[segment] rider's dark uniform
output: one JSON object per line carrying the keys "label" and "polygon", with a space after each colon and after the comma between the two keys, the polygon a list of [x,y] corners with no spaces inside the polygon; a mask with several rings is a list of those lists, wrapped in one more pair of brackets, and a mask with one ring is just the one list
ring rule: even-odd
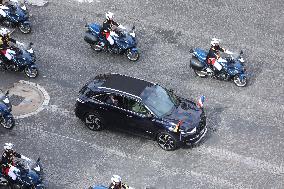
{"label": "rider's dark uniform", "polygon": [[119,185],[114,185],[116,184],[111,183],[108,189],[129,189],[129,186],[125,185],[127,184],[121,183],[119,187]]}
{"label": "rider's dark uniform", "polygon": [[106,40],[109,36],[110,34],[110,30],[111,31],[113,26],[118,26],[120,25],[116,22],[115,21],[106,19],[103,23],[101,30],[101,34],[105,37]]}
{"label": "rider's dark uniform", "polygon": [[211,46],[211,48],[209,50],[207,57],[206,56],[207,63],[211,65],[214,64],[215,60],[219,58],[220,57],[220,53],[218,52],[222,51],[220,52],[225,52],[225,49],[220,47],[219,45],[215,46]]}
{"label": "rider's dark uniform", "polygon": [[6,50],[10,47],[10,42],[15,43],[16,43],[16,40],[12,38],[11,38],[9,34],[8,34],[4,36],[0,36],[0,51],[1,59],[4,60],[5,63],[12,64],[12,62],[8,60],[9,59],[5,57]]}
{"label": "rider's dark uniform", "polygon": [[15,165],[14,161],[14,157],[21,158],[21,154],[18,153],[12,150],[10,151],[4,151],[3,155],[2,153],[1,164],[2,172],[4,175],[8,175],[8,174],[10,167],[10,166],[14,166]]}

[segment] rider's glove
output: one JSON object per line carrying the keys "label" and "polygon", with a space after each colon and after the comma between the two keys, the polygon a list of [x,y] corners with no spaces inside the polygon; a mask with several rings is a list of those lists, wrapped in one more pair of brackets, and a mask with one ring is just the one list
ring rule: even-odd
{"label": "rider's glove", "polygon": [[27,157],[23,155],[21,155],[21,159],[23,159],[27,161],[31,161],[32,160]]}
{"label": "rider's glove", "polygon": [[225,53],[228,54],[233,54],[231,51],[227,50],[225,50]]}
{"label": "rider's glove", "polygon": [[24,43],[23,43],[16,41],[16,44],[22,46],[24,46]]}

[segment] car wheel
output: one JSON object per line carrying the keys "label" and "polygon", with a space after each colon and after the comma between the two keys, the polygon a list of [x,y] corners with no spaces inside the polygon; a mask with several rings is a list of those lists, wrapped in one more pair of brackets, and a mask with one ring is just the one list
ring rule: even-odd
{"label": "car wheel", "polygon": [[84,121],[86,126],[91,130],[95,131],[99,131],[103,129],[103,124],[104,122],[102,117],[96,112],[92,113],[87,113],[85,116]]}
{"label": "car wheel", "polygon": [[160,132],[157,136],[157,142],[159,146],[163,149],[167,151],[172,151],[178,148],[179,147],[178,143],[179,143],[175,136],[174,136],[171,134],[167,132]]}

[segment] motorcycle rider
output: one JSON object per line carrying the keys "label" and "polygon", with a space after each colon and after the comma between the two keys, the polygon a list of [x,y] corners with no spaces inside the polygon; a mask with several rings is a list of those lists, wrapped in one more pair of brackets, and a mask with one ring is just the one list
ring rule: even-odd
{"label": "motorcycle rider", "polygon": [[208,54],[206,58],[206,62],[211,66],[212,66],[215,73],[217,73],[222,70],[222,66],[218,63],[218,59],[220,58],[220,52],[230,53],[230,52],[223,48],[222,48],[219,46],[220,40],[216,38],[213,38],[211,41],[211,46],[209,50]]}
{"label": "motorcycle rider", "polygon": [[15,51],[12,51],[10,48],[10,42],[23,46],[24,44],[19,42],[14,39],[10,37],[10,31],[6,28],[1,28],[0,31],[0,54],[3,61],[7,64],[13,64],[12,60],[11,62],[12,57],[11,54],[15,54]]}
{"label": "motorcycle rider", "polygon": [[[3,152],[1,161],[2,167],[2,173],[7,176],[9,176],[12,180],[13,182],[16,181],[17,177],[18,176],[14,173],[19,171],[15,166],[14,157],[15,157],[27,160],[28,161],[30,161],[30,159],[26,157],[25,156],[20,154],[13,150],[13,146],[15,146],[11,143],[5,143],[4,148],[4,152]],[[18,179],[20,182],[19,178]]]}
{"label": "motorcycle rider", "polygon": [[111,183],[112,182],[110,185],[108,189],[129,189],[129,186],[121,182],[121,177],[118,175],[113,175],[111,179]]}
{"label": "motorcycle rider", "polygon": [[[111,31],[112,33],[113,31],[114,26],[118,27],[119,25],[118,23],[113,20],[114,16],[115,15],[111,12],[107,12],[105,15],[106,19],[103,23],[102,30],[101,28],[101,33],[105,38],[108,42],[111,47],[113,47],[114,43],[114,41],[111,35]],[[104,45],[103,43],[102,46]]]}
{"label": "motorcycle rider", "polygon": [[6,9],[9,8],[4,5],[6,4],[10,1],[8,0],[0,0],[0,18],[5,18],[6,17],[6,13],[2,10],[5,9]]}

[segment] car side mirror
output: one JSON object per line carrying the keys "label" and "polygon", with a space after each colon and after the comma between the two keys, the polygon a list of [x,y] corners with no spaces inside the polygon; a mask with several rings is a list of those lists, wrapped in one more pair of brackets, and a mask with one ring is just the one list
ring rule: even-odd
{"label": "car side mirror", "polygon": [[174,89],[169,89],[170,94],[171,93],[174,93]]}
{"label": "car side mirror", "polygon": [[193,53],[194,52],[193,49],[189,49],[191,50],[188,52]]}

